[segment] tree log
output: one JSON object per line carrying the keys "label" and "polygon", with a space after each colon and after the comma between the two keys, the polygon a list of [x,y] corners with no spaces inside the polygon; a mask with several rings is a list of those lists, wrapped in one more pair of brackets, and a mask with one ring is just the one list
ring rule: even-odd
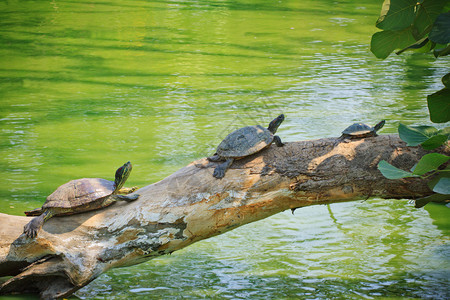
{"label": "tree log", "polygon": [[[31,239],[22,234],[24,225],[32,219],[25,217],[0,214],[0,274],[3,278],[0,294],[19,293],[39,293],[41,298],[55,298],[66,297],[112,268],[138,264],[158,256],[171,253],[197,241],[217,235],[245,224],[265,218],[284,210],[313,205],[356,200],[370,197],[414,199],[432,194],[424,180],[417,178],[390,180],[384,178],[377,168],[378,161],[385,160],[402,169],[408,170],[427,152],[420,147],[409,147],[395,135],[386,135],[370,138],[340,142],[333,138],[288,143],[283,147],[272,146],[256,154],[234,162],[222,180],[213,178],[212,173],[217,163],[210,162],[205,158],[196,161],[158,182],[139,189],[140,199],[130,203],[117,203],[105,209],[69,216],[51,218],[43,227],[36,238]],[[434,151],[450,155],[449,144]]]}

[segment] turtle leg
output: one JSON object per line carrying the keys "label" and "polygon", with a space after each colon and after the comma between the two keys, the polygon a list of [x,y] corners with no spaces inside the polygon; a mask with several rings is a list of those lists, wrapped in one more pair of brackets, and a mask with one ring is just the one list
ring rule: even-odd
{"label": "turtle leg", "polygon": [[278,136],[274,136],[273,140],[278,147],[282,147],[286,144],[282,143],[282,142],[280,137]]}
{"label": "turtle leg", "polygon": [[114,194],[104,198],[103,202],[101,202],[100,207],[101,208],[107,207],[108,206],[116,202],[116,201],[123,200],[129,202],[131,202],[138,199],[140,195],[139,194],[129,195],[124,195]]}
{"label": "turtle leg", "polygon": [[216,154],[218,153],[214,154],[213,156],[207,158],[209,161],[214,162],[223,161],[224,159],[218,155]]}
{"label": "turtle leg", "polygon": [[224,178],[226,170],[230,167],[234,160],[233,158],[229,158],[223,163],[218,165],[215,169],[213,173],[213,176],[218,179]]}
{"label": "turtle leg", "polygon": [[37,236],[37,234],[40,230],[45,222],[53,216],[54,214],[53,210],[49,209],[47,209],[39,216],[34,218],[28,223],[24,226],[24,232],[28,237],[33,238]]}
{"label": "turtle leg", "polygon": [[115,195],[120,199],[118,200],[123,200],[129,202],[130,202],[134,201],[138,199],[140,195],[139,194],[135,194],[133,195]]}
{"label": "turtle leg", "polygon": [[134,201],[138,199],[140,195],[139,194],[135,194],[133,195],[113,195],[109,197],[108,201],[113,202],[120,200],[121,200],[125,201],[130,202]]}
{"label": "turtle leg", "polygon": [[345,136],[343,135],[342,135],[338,138],[337,138],[334,144],[334,146],[338,145],[340,143],[345,140]]}

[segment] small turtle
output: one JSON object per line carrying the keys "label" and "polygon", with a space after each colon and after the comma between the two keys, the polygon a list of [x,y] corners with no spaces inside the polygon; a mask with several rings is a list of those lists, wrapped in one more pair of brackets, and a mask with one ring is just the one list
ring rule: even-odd
{"label": "small turtle", "polygon": [[226,136],[224,140],[218,145],[216,152],[213,156],[208,158],[209,161],[216,162],[225,160],[226,161],[216,167],[213,173],[213,177],[220,179],[224,177],[226,171],[231,165],[235,159],[239,159],[256,153],[269,146],[270,146],[273,141],[279,147],[284,146],[279,136],[274,135],[284,119],[284,115],[282,114],[270,122],[270,123],[267,129],[261,126],[262,125],[249,126],[238,129]]}
{"label": "small turtle", "polygon": [[339,140],[348,139],[364,138],[368,137],[377,136],[376,132],[381,129],[384,125],[385,124],[385,120],[383,120],[377,124],[373,127],[369,125],[362,123],[355,123],[346,128],[342,133],[341,138],[340,136]]}
{"label": "small turtle", "polygon": [[24,233],[31,238],[35,237],[45,222],[53,216],[68,215],[89,211],[105,207],[113,203],[118,200],[132,201],[137,199],[140,195],[118,195],[118,193],[129,194],[138,188],[122,188],[132,169],[131,163],[127,162],[116,171],[114,182],[99,178],[85,178],[70,181],[60,186],[51,194],[47,198],[42,207],[24,213],[28,216],[37,216],[24,226]]}

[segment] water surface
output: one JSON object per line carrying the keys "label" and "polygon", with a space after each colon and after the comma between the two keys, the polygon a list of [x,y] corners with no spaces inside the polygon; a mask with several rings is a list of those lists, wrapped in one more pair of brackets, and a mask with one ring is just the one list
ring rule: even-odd
{"label": "water surface", "polygon": [[[256,123],[266,124],[282,111],[287,117],[278,132],[285,142],[334,136],[351,123],[361,121],[374,124],[384,118],[388,121],[381,133],[395,133],[399,122],[410,124],[429,124],[425,95],[441,88],[440,77],[448,71],[448,57],[437,61],[429,55],[405,53],[380,62],[368,50],[382,1],[115,1],[6,1],[0,2],[0,175],[0,212],[19,215],[25,210],[38,207],[56,187],[74,178],[97,177],[112,179],[116,168],[130,159],[135,166],[127,184],[142,186],[158,181],[194,160],[211,154],[224,136],[235,128]],[[448,281],[450,273],[448,211],[438,205],[417,210],[407,201],[372,199],[365,201],[304,208],[291,215],[288,211],[201,242],[173,254],[131,267],[112,270],[78,292],[77,297],[88,299],[112,299],[251,298],[255,299],[324,298],[449,298]]]}

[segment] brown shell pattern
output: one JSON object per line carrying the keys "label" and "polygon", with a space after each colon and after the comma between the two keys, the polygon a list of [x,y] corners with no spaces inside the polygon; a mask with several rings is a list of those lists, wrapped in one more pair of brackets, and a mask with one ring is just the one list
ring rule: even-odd
{"label": "brown shell pattern", "polygon": [[114,190],[114,182],[99,178],[84,178],[82,179],[72,180],[58,187],[53,193],[48,196],[46,201],[42,207],[43,208],[59,207],[62,208],[70,208],[89,204],[100,198],[110,195]]}
{"label": "brown shell pattern", "polygon": [[217,154],[222,157],[227,158],[239,158],[251,155],[263,149],[271,144],[273,140],[273,134],[267,129],[259,125],[254,126],[249,126],[241,128],[231,133],[221,142],[217,148]]}

